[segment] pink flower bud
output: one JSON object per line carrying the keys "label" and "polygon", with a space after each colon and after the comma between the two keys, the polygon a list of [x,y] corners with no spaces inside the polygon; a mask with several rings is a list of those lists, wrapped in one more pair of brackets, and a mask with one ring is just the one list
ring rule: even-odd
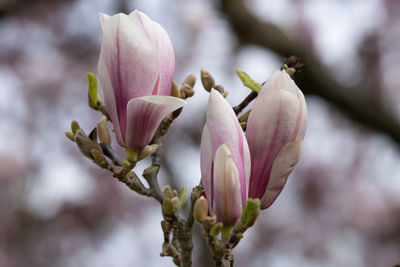
{"label": "pink flower bud", "polygon": [[282,190],[290,173],[294,168],[299,159],[301,149],[301,145],[304,138],[306,128],[307,114],[306,104],[303,94],[290,77],[285,71],[276,71],[265,83],[256,99],[248,120],[246,135],[249,146],[252,161],[249,194],[249,198],[259,198],[261,201],[261,208],[266,209],[274,202]]}
{"label": "pink flower bud", "polygon": [[250,174],[250,155],[247,142],[243,132],[231,107],[218,91],[212,90],[210,94],[207,111],[207,118],[205,126],[203,130],[201,144],[201,156],[200,160],[201,166],[202,181],[210,208],[216,215],[218,221],[228,225],[233,225],[240,216],[247,199],[248,189],[248,185]]}
{"label": "pink flower bud", "polygon": [[167,33],[159,24],[149,19],[145,14],[136,10],[129,15],[121,14],[111,16],[99,14],[103,35],[98,68],[100,80],[103,88],[105,104],[114,126],[118,143],[122,146],[132,149],[141,149],[150,142],[161,120],[170,113],[186,104],[182,99],[171,97],[169,95],[171,87],[175,64],[173,49]]}

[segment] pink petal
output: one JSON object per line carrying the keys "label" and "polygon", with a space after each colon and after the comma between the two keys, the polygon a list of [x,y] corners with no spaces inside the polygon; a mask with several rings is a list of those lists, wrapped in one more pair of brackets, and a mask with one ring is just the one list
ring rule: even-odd
{"label": "pink petal", "polygon": [[136,10],[129,15],[129,16],[134,18],[138,20],[142,25],[145,29],[154,43],[157,47],[158,51],[158,64],[159,81],[153,89],[152,94],[164,95],[168,96],[170,93],[174,70],[175,68],[175,58],[172,44],[169,37],[167,33],[161,25],[156,22],[151,20],[147,15],[139,11]]}
{"label": "pink petal", "polygon": [[150,34],[145,29],[137,20],[124,14],[118,14],[107,19],[103,25],[103,36],[100,61],[103,61],[108,71],[116,102],[116,106],[120,124],[122,136],[125,137],[127,112],[126,109],[128,101],[133,98],[152,94],[154,88],[159,76],[159,64],[157,43],[152,39]]}
{"label": "pink petal", "polygon": [[296,139],[295,141],[285,146],[279,153],[275,159],[274,163],[273,163],[270,177],[268,185],[261,200],[261,209],[265,209],[272,205],[275,200],[278,196],[282,190],[286,182],[289,175],[293,170],[295,166],[299,159],[301,150],[302,143],[302,139]]}
{"label": "pink petal", "polygon": [[217,148],[224,143],[229,143],[231,148],[232,156],[233,160],[235,163],[239,173],[239,179],[242,186],[241,189],[243,204],[244,206],[247,195],[247,189],[246,185],[248,182],[244,164],[245,164],[244,160],[246,157],[246,163],[248,167],[250,166],[248,156],[243,155],[249,151],[243,148],[247,146],[242,129],[239,124],[236,116],[231,107],[221,95],[220,93],[213,89],[210,94],[210,96],[207,111],[207,119],[206,123],[210,133],[213,152],[213,157],[214,159]]}
{"label": "pink petal", "polygon": [[213,195],[213,168],[212,147],[210,133],[206,124],[203,129],[200,148],[200,162],[202,183],[204,188],[207,200],[208,200],[210,209],[212,209],[213,205],[214,196]]}
{"label": "pink petal", "polygon": [[234,225],[237,220],[240,216],[242,208],[241,185],[239,179],[239,174],[235,163],[232,158],[231,150],[229,144],[223,144],[216,151],[214,167],[214,182],[215,200],[214,210],[217,217],[217,221],[222,222],[227,225]]}
{"label": "pink petal", "polygon": [[179,108],[184,106],[187,102],[181,99],[169,96],[146,96],[132,99],[128,102],[127,111],[127,129],[125,139],[128,148],[135,149],[140,149],[149,144],[155,133],[161,121],[169,114]]}
{"label": "pink petal", "polygon": [[169,95],[170,93],[173,77],[175,66],[175,58],[172,44],[167,33],[159,24],[154,22],[154,26],[157,30],[158,44],[159,66],[159,73],[160,79],[157,94],[162,95]]}
{"label": "pink petal", "polygon": [[286,90],[270,90],[263,97],[257,98],[248,120],[246,135],[249,145],[252,162],[252,166],[249,193],[249,198],[262,198],[268,183],[273,162],[280,150],[287,144],[293,141],[298,136],[298,128],[296,132],[296,126],[298,123],[298,115],[301,107],[296,95]]}
{"label": "pink petal", "polygon": [[108,73],[103,61],[101,59],[101,55],[100,58],[98,67],[99,77],[102,85],[104,96],[104,100],[107,110],[108,113],[114,126],[116,136],[118,144],[123,147],[126,147],[125,142],[123,137],[122,136],[119,121],[114,93]]}

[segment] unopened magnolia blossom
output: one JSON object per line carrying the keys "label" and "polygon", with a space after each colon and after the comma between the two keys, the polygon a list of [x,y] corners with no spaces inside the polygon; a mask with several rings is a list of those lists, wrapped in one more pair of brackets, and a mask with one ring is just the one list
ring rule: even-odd
{"label": "unopened magnolia blossom", "polygon": [[103,89],[106,107],[114,126],[118,143],[124,147],[140,150],[150,142],[158,126],[164,117],[173,111],[183,106],[186,102],[181,99],[169,96],[174,71],[175,63],[173,48],[167,33],[159,24],[149,19],[147,15],[136,10],[129,15],[121,14],[110,16],[100,13],[100,19],[103,35],[100,57],[98,66],[99,76]]}
{"label": "unopened magnolia blossom", "polygon": [[306,128],[307,114],[306,104],[303,94],[290,77],[285,71],[276,71],[265,83],[255,101],[254,106],[248,118],[246,135],[249,146],[251,157],[251,174],[249,190],[249,198],[260,198],[262,209],[268,208],[275,200],[282,190],[288,177],[299,159],[302,142],[304,138]]}
{"label": "unopened magnolia blossom", "polygon": [[236,116],[231,107],[218,91],[213,89],[210,94],[207,110],[207,117],[205,126],[203,130],[201,144],[201,158],[200,158],[202,181],[210,209],[216,214],[218,221],[228,225],[234,225],[237,220],[240,216],[247,199],[250,173],[250,157],[248,145],[242,129],[239,124]]}

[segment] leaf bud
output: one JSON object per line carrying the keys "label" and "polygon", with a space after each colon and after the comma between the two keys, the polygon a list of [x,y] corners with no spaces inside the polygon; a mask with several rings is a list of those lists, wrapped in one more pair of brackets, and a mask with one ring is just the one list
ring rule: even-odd
{"label": "leaf bud", "polygon": [[219,222],[221,223],[217,223],[212,226],[210,230],[210,236],[215,237],[220,233],[223,227],[223,223]]}

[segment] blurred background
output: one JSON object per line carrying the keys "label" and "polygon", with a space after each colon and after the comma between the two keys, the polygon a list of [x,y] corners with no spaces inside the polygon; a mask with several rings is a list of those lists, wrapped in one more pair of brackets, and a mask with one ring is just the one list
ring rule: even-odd
{"label": "blurred background", "polygon": [[[128,13],[137,8],[164,26],[171,38],[176,54],[176,80],[179,84],[190,72],[199,77],[200,68],[205,68],[229,91],[228,102],[237,105],[249,92],[235,75],[236,67],[244,70],[260,83],[282,65],[283,58],[292,55],[301,56],[307,67],[295,80],[307,97],[309,121],[301,159],[280,196],[271,208],[261,213],[257,222],[234,251],[237,266],[372,266],[392,266],[400,263],[400,104],[400,0],[282,0],[278,1],[242,0],[1,0],[0,8],[0,266],[8,267],[85,266],[99,267],[152,266],[173,266],[171,259],[159,257],[162,241],[160,208],[156,201],[138,196],[81,155],[76,146],[63,135],[75,118],[88,133],[101,115],[87,107],[87,70],[96,74],[101,39],[98,12],[113,14],[120,12]],[[200,180],[199,155],[200,134],[204,123],[207,95],[199,81],[195,87],[196,93],[166,136],[165,151],[160,183],[193,188]],[[212,266],[209,251],[196,225],[194,249],[194,266]],[[143,162],[136,170],[139,175],[149,162]]]}

